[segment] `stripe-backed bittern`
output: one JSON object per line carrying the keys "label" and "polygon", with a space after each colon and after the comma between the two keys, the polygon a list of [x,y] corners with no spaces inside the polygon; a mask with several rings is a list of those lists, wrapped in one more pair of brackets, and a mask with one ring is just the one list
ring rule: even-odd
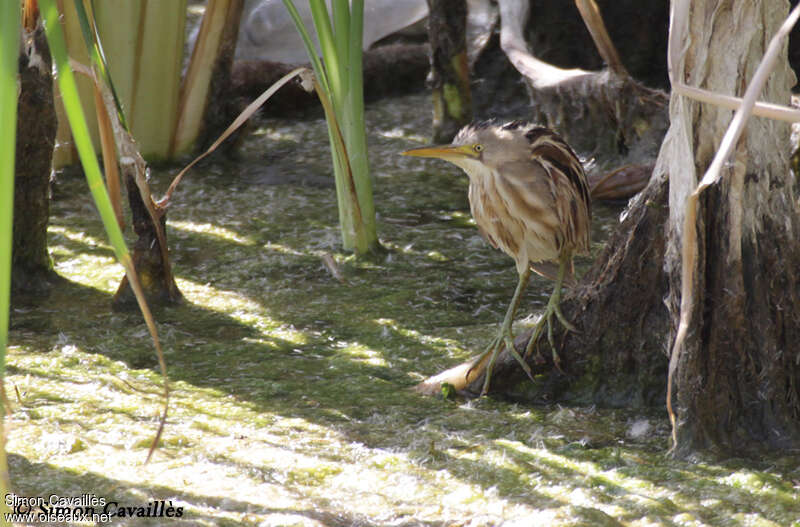
{"label": "stripe-backed bittern", "polygon": [[[580,161],[568,144],[558,135],[547,128],[520,121],[501,124],[493,120],[466,125],[457,135],[451,145],[418,148],[406,151],[404,155],[443,159],[460,167],[469,176],[469,199],[472,214],[481,233],[491,244],[515,259],[520,279],[497,336],[473,364],[470,371],[481,365],[488,358],[482,395],[488,391],[493,365],[504,345],[517,360],[532,380],[532,373],[525,360],[546,324],[548,340],[553,351],[554,362],[558,366],[559,360],[553,340],[551,320],[554,314],[566,329],[576,331],[560,311],[561,288],[565,278],[572,279],[572,255],[589,251],[591,205],[587,181]],[[555,287],[543,315],[537,324],[523,356],[518,354],[513,345],[512,324],[520,299],[529,279],[532,266],[534,271],[556,280]],[[557,271],[552,273],[553,261],[557,262]]]}

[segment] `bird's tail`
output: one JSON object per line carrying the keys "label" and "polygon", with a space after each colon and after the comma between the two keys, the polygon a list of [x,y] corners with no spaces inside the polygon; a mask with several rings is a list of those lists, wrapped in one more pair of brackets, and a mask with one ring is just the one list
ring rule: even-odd
{"label": "bird's tail", "polygon": [[[530,267],[534,272],[542,276],[551,280],[556,281],[558,276],[559,265],[557,262],[547,261],[542,262],[531,262]],[[574,267],[571,261],[568,267],[567,267],[563,283],[568,289],[578,284],[574,274]]]}

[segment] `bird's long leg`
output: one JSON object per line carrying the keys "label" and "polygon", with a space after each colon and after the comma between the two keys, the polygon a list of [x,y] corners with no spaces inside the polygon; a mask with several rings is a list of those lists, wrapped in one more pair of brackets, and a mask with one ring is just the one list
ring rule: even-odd
{"label": "bird's long leg", "polygon": [[488,356],[488,362],[485,369],[485,378],[481,392],[481,396],[485,395],[488,391],[493,367],[499,353],[505,346],[520,364],[528,376],[533,380],[533,376],[529,366],[516,350],[514,346],[512,331],[512,326],[515,314],[523,293],[530,278],[531,270],[527,267],[520,275],[516,289],[501,326],[499,332],[486,349],[475,361],[467,372],[467,378],[472,371],[480,366]]}
{"label": "bird's long leg", "polygon": [[562,284],[565,276],[567,267],[570,262],[571,255],[564,253],[559,257],[559,268],[557,276],[556,284],[543,314],[536,326],[528,343],[523,357],[527,358],[531,352],[546,324],[548,340],[552,350],[554,364],[560,369],[560,359],[556,350],[552,333],[551,320],[554,314],[558,320],[568,331],[577,332],[577,329],[568,321],[561,311],[560,306]]}

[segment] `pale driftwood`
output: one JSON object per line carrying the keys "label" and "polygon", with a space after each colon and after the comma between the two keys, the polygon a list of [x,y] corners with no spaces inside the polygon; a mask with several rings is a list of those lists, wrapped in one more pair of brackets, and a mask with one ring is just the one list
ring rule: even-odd
{"label": "pale driftwood", "polygon": [[[732,110],[738,110],[741,106],[743,102],[742,98],[732,96],[713,92],[678,82],[673,85],[673,92],[690,98],[698,101],[711,104]],[[756,101],[753,106],[751,115],[794,123],[795,122],[800,122],[800,110],[787,106],[764,102]]]}
{"label": "pale driftwood", "polygon": [[466,390],[470,384],[479,379],[484,370],[483,367],[472,369],[473,362],[479,357],[477,356],[467,361],[431,377],[416,385],[413,389],[417,392],[426,395],[431,396],[440,394],[444,384],[452,385],[458,392],[462,392]]}
{"label": "pale driftwood", "polygon": [[530,9],[529,3],[515,0],[501,0],[499,4],[501,20],[501,32],[500,39],[502,48],[513,65],[536,89],[542,89],[566,83],[592,74],[582,69],[564,69],[556,67],[538,59],[528,52],[527,44],[524,38],[524,25],[528,18]]}

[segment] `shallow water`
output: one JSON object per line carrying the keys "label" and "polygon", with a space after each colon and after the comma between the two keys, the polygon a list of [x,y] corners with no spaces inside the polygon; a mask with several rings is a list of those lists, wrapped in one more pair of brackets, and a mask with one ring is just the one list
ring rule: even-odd
{"label": "shallow water", "polygon": [[[798,525],[800,471],[797,458],[680,462],[667,458],[668,424],[663,409],[639,412],[592,408],[526,407],[498,400],[452,401],[418,396],[409,390],[416,382],[470,357],[494,334],[517,280],[512,260],[482,241],[469,217],[465,177],[446,163],[400,157],[399,151],[427,142],[431,110],[425,93],[377,103],[367,108],[370,154],[381,239],[388,252],[380,261],[358,261],[341,252],[326,133],[323,121],[267,120],[254,125],[237,161],[214,160],[186,176],[168,215],[168,235],[178,283],[187,300],[181,307],[155,310],[172,384],[169,418],[160,448],[149,465],[142,465],[161,411],[160,373],[148,335],[136,314],[110,312],[109,301],[122,275],[80,177],[62,175],[55,192],[49,242],[56,271],[67,280],[40,308],[18,308],[13,314],[6,387],[11,406],[7,447],[13,487],[18,496],[79,496],[87,492],[132,507],[163,499],[184,510],[176,525],[436,526],[441,525]],[[593,234],[595,252],[614,225],[620,209],[596,206]],[[533,313],[547,301],[551,284],[533,279],[524,299],[525,313]],[[164,518],[115,519],[119,525],[163,525]],[[154,186],[163,191],[175,170],[155,171]],[[334,261],[342,282],[333,274],[324,259]]]}

